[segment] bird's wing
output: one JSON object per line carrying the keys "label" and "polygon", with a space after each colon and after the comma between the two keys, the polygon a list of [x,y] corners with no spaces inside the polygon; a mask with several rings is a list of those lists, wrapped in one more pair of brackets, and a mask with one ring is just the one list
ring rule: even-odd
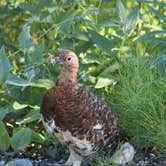
{"label": "bird's wing", "polygon": [[56,103],[55,90],[56,89],[52,88],[51,89],[47,91],[43,97],[40,108],[40,111],[45,121],[50,121],[48,120],[54,119],[56,106],[57,105]]}

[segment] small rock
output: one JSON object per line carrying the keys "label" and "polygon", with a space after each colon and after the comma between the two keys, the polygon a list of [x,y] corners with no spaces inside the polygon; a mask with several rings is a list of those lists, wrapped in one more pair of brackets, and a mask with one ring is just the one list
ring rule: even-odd
{"label": "small rock", "polygon": [[113,163],[121,165],[124,165],[129,162],[132,162],[134,157],[135,153],[134,147],[130,144],[126,142],[126,143],[121,146],[119,150],[116,151],[112,158]]}
{"label": "small rock", "polygon": [[14,159],[14,166],[33,166],[30,160],[26,159]]}
{"label": "small rock", "polygon": [[3,161],[0,161],[0,166],[1,166],[5,165],[5,161],[1,160]]}
{"label": "small rock", "polygon": [[136,166],[145,166],[145,162],[142,160],[138,162]]}

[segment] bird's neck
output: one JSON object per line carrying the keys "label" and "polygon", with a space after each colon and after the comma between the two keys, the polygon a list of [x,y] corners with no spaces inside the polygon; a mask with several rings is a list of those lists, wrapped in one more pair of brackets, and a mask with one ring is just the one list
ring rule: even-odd
{"label": "bird's neck", "polygon": [[58,83],[61,84],[76,83],[77,81],[77,70],[75,69],[71,70],[70,68],[70,70],[66,69],[63,69],[61,72],[60,77],[59,75]]}

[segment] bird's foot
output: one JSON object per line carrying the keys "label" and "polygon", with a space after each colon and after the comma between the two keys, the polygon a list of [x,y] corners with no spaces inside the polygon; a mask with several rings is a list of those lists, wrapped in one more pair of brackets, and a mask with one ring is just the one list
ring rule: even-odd
{"label": "bird's foot", "polygon": [[69,147],[70,155],[68,159],[64,164],[64,166],[80,166],[81,164],[82,157],[73,150],[70,148]]}

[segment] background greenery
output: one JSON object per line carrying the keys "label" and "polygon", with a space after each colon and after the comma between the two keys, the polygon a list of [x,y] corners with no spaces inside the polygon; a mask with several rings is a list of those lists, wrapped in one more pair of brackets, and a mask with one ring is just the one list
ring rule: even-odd
{"label": "background greenery", "polygon": [[104,99],[117,115],[122,126],[131,139],[130,141],[138,148],[151,147],[155,147],[162,152],[166,152],[166,2],[163,0],[128,0],[124,1],[96,0],[62,0],[58,1],[52,0],[0,0],[0,43],[1,47],[0,54],[0,139],[0,148],[3,153],[12,149],[15,153],[27,147],[33,156],[40,155],[50,155],[64,152],[64,147],[53,141],[51,137],[46,133],[41,124],[39,110],[41,98],[45,91],[53,85],[57,77],[60,70],[58,66],[53,66],[51,62],[52,59],[51,54],[55,56],[57,51],[61,48],[74,50],[77,54],[80,60],[80,68],[78,78],[79,83],[80,83]]}

